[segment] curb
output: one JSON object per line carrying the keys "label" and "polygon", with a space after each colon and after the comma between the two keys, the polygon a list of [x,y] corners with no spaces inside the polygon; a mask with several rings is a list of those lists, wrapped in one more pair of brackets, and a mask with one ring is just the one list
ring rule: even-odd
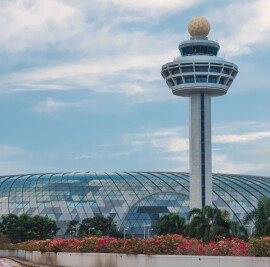
{"label": "curb", "polygon": [[[14,257],[6,257],[8,258],[14,261],[15,261],[25,267],[49,267],[48,265],[38,265],[34,263],[28,262],[20,258]],[[50,266],[50,267],[54,267],[55,266]]]}

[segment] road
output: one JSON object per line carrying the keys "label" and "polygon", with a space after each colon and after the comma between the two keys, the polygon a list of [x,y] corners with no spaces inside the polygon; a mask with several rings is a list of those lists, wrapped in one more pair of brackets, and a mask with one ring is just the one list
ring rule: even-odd
{"label": "road", "polygon": [[2,266],[5,267],[15,267],[13,266],[17,267],[22,266],[24,265],[21,265],[18,263],[12,260],[5,258],[0,258],[0,267]]}

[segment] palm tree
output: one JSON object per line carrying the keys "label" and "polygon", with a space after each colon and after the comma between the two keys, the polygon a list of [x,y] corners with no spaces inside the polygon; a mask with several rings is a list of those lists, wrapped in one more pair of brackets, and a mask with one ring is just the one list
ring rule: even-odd
{"label": "palm tree", "polygon": [[201,239],[206,242],[214,238],[215,235],[229,236],[229,214],[227,211],[214,208],[210,206],[206,206],[201,209],[196,208],[191,210],[188,215],[188,219],[190,220],[189,229],[189,235],[194,238]]}
{"label": "palm tree", "polygon": [[237,221],[234,221],[230,222],[230,234],[233,238],[234,237],[240,238],[246,240],[248,236],[248,231],[246,227],[245,227]]}
{"label": "palm tree", "polygon": [[258,200],[257,208],[256,208],[250,212],[245,215],[243,220],[244,224],[248,224],[253,221],[254,221],[255,226],[255,230],[254,235],[257,236],[265,236],[270,235],[270,197],[264,197]]}
{"label": "palm tree", "polygon": [[168,215],[166,215],[160,218],[158,222],[157,229],[157,233],[158,235],[167,234],[182,234],[182,236],[185,232],[186,227],[185,222],[185,218],[179,216],[179,215],[175,213],[171,213]]}

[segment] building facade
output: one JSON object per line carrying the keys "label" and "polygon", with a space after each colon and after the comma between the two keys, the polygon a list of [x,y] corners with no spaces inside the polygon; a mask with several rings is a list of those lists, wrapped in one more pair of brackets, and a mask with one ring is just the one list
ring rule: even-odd
{"label": "building facade", "polygon": [[[40,174],[5,176],[0,177],[0,217],[9,213],[47,216],[55,220],[60,228],[58,236],[64,237],[69,220],[79,220],[101,214],[112,217],[122,232],[124,227],[129,227],[128,232],[131,236],[143,237],[145,224],[154,229],[149,235],[154,235],[158,219],[162,216],[174,212],[186,218],[189,210],[190,192],[190,181],[188,173],[168,172],[134,172],[112,173],[92,173],[72,173]],[[212,192],[213,206],[226,210],[230,213],[231,219],[241,222],[245,213],[255,208],[260,197],[266,196],[270,197],[270,178],[257,176],[222,174],[213,174],[213,183]]]}

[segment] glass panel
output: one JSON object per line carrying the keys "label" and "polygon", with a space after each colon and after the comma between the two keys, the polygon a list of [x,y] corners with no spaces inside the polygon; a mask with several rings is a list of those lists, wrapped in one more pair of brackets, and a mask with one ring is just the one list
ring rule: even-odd
{"label": "glass panel", "polygon": [[218,67],[214,67],[210,66],[210,72],[220,73],[220,68]]}
{"label": "glass panel", "polygon": [[220,79],[220,83],[219,81],[220,84],[224,84],[224,78],[222,76]]}
{"label": "glass panel", "polygon": [[211,76],[210,76],[208,80],[209,83],[217,83],[217,77]]}
{"label": "glass panel", "polygon": [[183,82],[182,77],[178,78],[177,79],[177,84],[182,84]]}
{"label": "glass panel", "polygon": [[201,52],[200,46],[194,46],[193,48],[194,54],[200,54]]}
{"label": "glass panel", "polygon": [[186,76],[185,78],[185,82],[188,83],[194,83],[194,76]]}
{"label": "glass panel", "polygon": [[201,46],[201,53],[203,54],[207,54],[207,46]]}
{"label": "glass panel", "polygon": [[224,68],[222,72],[223,73],[229,75],[229,72],[230,70],[226,68]]}
{"label": "glass panel", "polygon": [[208,72],[208,66],[195,66],[195,71],[198,72]]}
{"label": "glass panel", "polygon": [[189,66],[191,67],[182,67],[182,71],[183,73],[192,72],[194,71],[193,66]]}
{"label": "glass panel", "polygon": [[201,83],[206,83],[207,81],[207,76],[196,76],[196,82]]}
{"label": "glass panel", "polygon": [[172,74],[176,74],[180,73],[180,72],[179,68],[173,68],[175,69],[171,69]]}

